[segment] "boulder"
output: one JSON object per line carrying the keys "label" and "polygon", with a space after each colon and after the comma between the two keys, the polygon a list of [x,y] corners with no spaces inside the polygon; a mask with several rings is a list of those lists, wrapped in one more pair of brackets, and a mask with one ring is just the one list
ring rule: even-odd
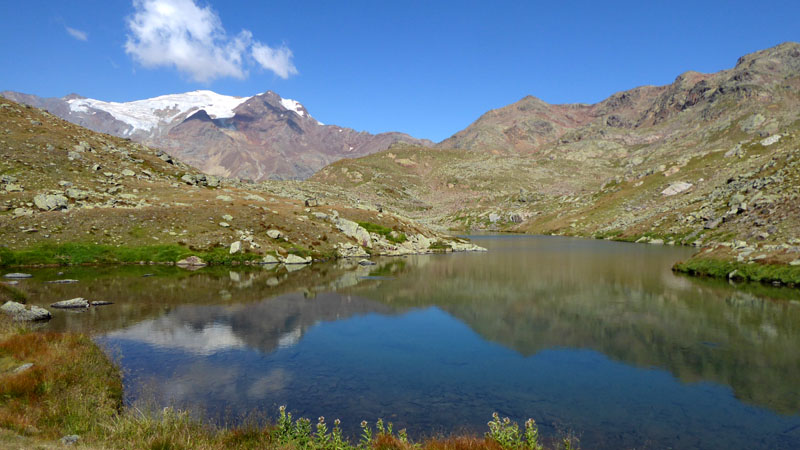
{"label": "boulder", "polygon": [[61,209],[65,209],[68,204],[67,198],[62,195],[41,194],[34,196],[34,203],[36,207],[42,210],[48,211]]}
{"label": "boulder", "polygon": [[14,320],[19,321],[35,321],[48,320],[52,317],[49,311],[43,308],[36,306],[32,306],[28,309],[23,304],[11,301],[8,301],[0,307],[0,311],[9,316]]}
{"label": "boulder", "polygon": [[233,198],[227,195],[219,195],[215,198],[218,200],[226,202],[232,202],[233,200]]}
{"label": "boulder", "polygon": [[179,260],[175,265],[182,266],[194,266],[199,267],[208,265],[200,257],[192,255],[186,258]]}
{"label": "boulder", "polygon": [[347,236],[356,239],[360,245],[370,248],[372,248],[372,243],[370,235],[366,230],[355,222],[341,218],[336,219],[336,227]]}
{"label": "boulder", "polygon": [[135,172],[129,169],[125,169],[120,173],[124,176],[131,177],[135,176]]}
{"label": "boulder", "polygon": [[260,263],[263,264],[275,264],[279,263],[279,261],[275,256],[268,254],[264,256]]}
{"label": "boulder", "polygon": [[491,223],[495,223],[499,221],[501,218],[502,217],[498,214],[494,213],[490,213],[488,218]]}
{"label": "boulder", "polygon": [[280,231],[276,229],[271,229],[267,231],[267,234],[270,238],[275,239],[279,239],[283,237],[283,233]]}
{"label": "boulder", "polygon": [[241,250],[241,241],[234,241],[230,246],[229,253],[231,254],[235,254],[240,252]]}
{"label": "boulder", "polygon": [[83,200],[89,197],[89,192],[76,188],[68,188],[65,193],[68,198],[78,200]]}
{"label": "boulder", "polygon": [[89,301],[81,297],[71,299],[57,302],[49,305],[54,308],[69,309],[73,309],[88,308],[90,305]]}
{"label": "boulder", "polygon": [[376,263],[370,260],[366,259],[362,259],[358,261],[358,264],[362,266],[369,266],[376,265]]}
{"label": "boulder", "polygon": [[688,190],[694,186],[690,183],[684,182],[677,182],[671,184],[665,189],[660,193],[664,196],[670,196],[674,195],[679,194]]}
{"label": "boulder", "polygon": [[195,185],[197,182],[196,178],[192,175],[190,174],[186,174],[181,177],[181,180],[190,185]]}
{"label": "boulder", "polygon": [[289,254],[285,259],[284,257],[283,263],[288,265],[299,264],[309,264],[313,261],[311,257],[306,257],[304,258],[293,254]]}

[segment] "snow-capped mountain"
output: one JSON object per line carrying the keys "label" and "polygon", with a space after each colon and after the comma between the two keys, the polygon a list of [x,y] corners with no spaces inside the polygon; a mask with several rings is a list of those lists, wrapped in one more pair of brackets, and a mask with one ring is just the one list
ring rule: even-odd
{"label": "snow-capped mountain", "polygon": [[210,174],[259,180],[270,178],[286,179],[307,177],[326,165],[344,157],[357,157],[383,150],[398,141],[427,145],[432,144],[401,133],[384,133],[375,135],[333,125],[325,125],[313,118],[299,101],[283,98],[271,91],[249,97],[226,96],[206,89],[179,94],[169,94],[148,99],[119,103],[86,98],[73,94],[60,98],[45,98],[9,91],[1,93],[7,98],[45,109],[57,116],[93,130],[127,138],[163,149],[172,155]]}

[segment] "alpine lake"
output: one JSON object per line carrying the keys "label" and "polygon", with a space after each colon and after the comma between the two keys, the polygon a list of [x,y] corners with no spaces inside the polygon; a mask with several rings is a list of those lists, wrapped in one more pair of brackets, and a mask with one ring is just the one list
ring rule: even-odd
{"label": "alpine lake", "polygon": [[[694,252],[686,248],[555,237],[551,236],[471,236],[489,252],[424,255],[374,259],[377,265],[361,266],[353,259],[286,268],[271,266],[209,267],[194,271],[168,266],[74,267],[30,270],[34,277],[20,282],[32,304],[43,306],[75,296],[114,303],[78,312],[57,310],[45,329],[89,332],[122,368],[127,404],[186,408],[208,421],[229,425],[254,417],[274,419],[281,404],[297,417],[341,419],[344,431],[355,436],[362,419],[392,421],[396,430],[406,428],[411,438],[454,433],[484,434],[493,411],[520,423],[533,417],[545,439],[571,434],[579,437],[582,448],[800,449],[800,289],[691,278],[673,273],[670,266]],[[60,279],[78,279],[72,284],[48,283]]]}

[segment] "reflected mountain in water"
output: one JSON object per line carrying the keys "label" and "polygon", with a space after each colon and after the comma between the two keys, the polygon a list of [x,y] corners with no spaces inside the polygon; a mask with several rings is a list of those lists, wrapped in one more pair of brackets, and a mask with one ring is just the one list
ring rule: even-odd
{"label": "reflected mountain in water", "polygon": [[[671,264],[692,252],[688,249],[544,237],[503,237],[477,241],[490,247],[489,253],[416,256],[376,260],[379,265],[363,267],[352,261],[318,264],[290,273],[282,268],[207,268],[192,273],[169,267],[71,268],[58,276],[55,271],[37,271],[33,280],[21,283],[35,305],[78,296],[116,303],[77,314],[59,313],[48,326],[52,329],[95,330],[99,342],[116,354],[127,372],[126,393],[129,400],[152,397],[161,403],[193,406],[217,418],[229,412],[270,411],[285,403],[300,415],[348,418],[354,425],[364,418],[384,417],[415,430],[446,431],[458,425],[481,431],[493,409],[519,419],[534,416],[545,434],[555,435],[560,426],[577,427],[601,447],[640,446],[649,439],[658,446],[674,445],[676,433],[701,445],[723,434],[730,440],[716,440],[718,449],[768,440],[773,448],[792,448],[800,439],[800,379],[790,375],[800,372],[800,310],[797,291],[754,285],[737,288],[721,282],[686,278],[670,272]],[[82,280],[69,286],[41,283],[58,277]],[[735,399],[766,409],[753,408]]]}

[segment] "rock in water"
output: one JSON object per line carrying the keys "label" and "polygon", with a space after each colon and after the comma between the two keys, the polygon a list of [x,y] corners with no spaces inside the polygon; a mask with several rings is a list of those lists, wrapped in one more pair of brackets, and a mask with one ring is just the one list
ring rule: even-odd
{"label": "rock in water", "polygon": [[69,309],[74,309],[87,308],[91,305],[85,298],[79,297],[54,303],[49,306],[56,308]]}
{"label": "rock in water", "polygon": [[10,273],[3,275],[4,278],[13,279],[20,279],[31,278],[32,276],[31,274],[21,273]]}
{"label": "rock in water", "polygon": [[206,262],[201,259],[200,257],[192,255],[177,262],[176,265],[181,266],[195,266],[199,267],[206,266]]}
{"label": "rock in water", "polygon": [[49,320],[51,316],[50,312],[43,308],[36,306],[31,306],[29,310],[23,304],[11,301],[8,301],[0,307],[0,311],[9,316],[14,320],[21,321],[32,321]]}
{"label": "rock in water", "polygon": [[376,265],[376,263],[367,259],[363,259],[358,262],[358,264],[362,266],[369,266]]}
{"label": "rock in water", "polygon": [[284,264],[292,265],[293,264],[307,264],[311,263],[312,259],[309,257],[304,258],[293,254],[289,254],[284,260]]}
{"label": "rock in water", "polygon": [[113,304],[113,302],[107,301],[92,301],[91,304],[91,306],[104,306]]}
{"label": "rock in water", "polygon": [[275,264],[279,263],[278,259],[273,256],[268,254],[262,259],[261,264]]}

